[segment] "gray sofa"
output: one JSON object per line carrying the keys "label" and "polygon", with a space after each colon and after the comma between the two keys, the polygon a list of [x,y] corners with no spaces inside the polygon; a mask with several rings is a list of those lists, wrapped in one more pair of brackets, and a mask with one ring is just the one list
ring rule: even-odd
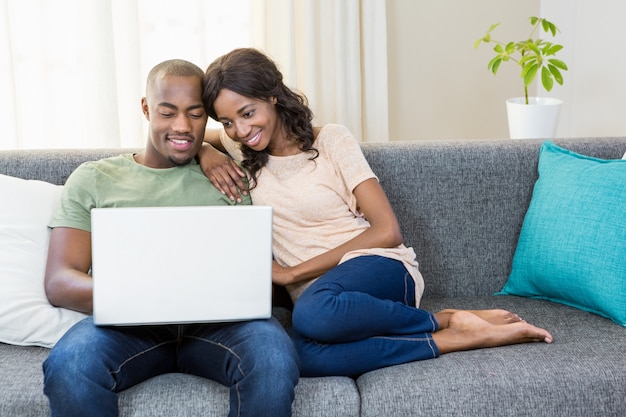
{"label": "gray sofa", "polygon": [[[535,343],[447,354],[440,358],[381,369],[353,379],[345,377],[302,378],[297,385],[293,416],[357,416],[370,417],[393,416],[626,416],[626,329],[602,317],[556,303],[512,296],[494,296],[503,286],[509,273],[521,225],[530,200],[535,180],[540,140],[516,140],[465,141],[460,140],[362,144],[363,150],[392,202],[402,226],[406,244],[415,248],[426,283],[422,307],[433,311],[444,308],[504,308],[514,311],[529,322],[548,329],[556,339],[553,344]],[[187,375],[167,374],[150,380],[121,393],[119,398],[122,416],[226,416],[228,390],[219,384]],[[42,392],[41,364],[48,354],[47,348],[0,345],[0,416],[43,416],[49,413],[47,401]],[[83,150],[64,151],[0,151],[0,174],[48,181],[60,185],[80,162],[117,154],[119,150]],[[585,138],[553,141],[558,145],[591,156],[618,159],[626,150],[626,138]]]}

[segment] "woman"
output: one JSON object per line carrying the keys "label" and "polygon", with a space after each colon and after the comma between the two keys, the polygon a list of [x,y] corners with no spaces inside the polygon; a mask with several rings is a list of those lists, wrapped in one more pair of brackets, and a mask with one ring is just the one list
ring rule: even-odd
{"label": "woman", "polygon": [[[254,204],[269,205],[274,208],[273,283],[286,286],[294,304],[292,336],[301,357],[303,376],[356,375],[378,368],[407,362],[432,358],[448,352],[528,342],[552,342],[552,337],[547,331],[528,324],[516,315],[504,310],[463,311],[450,309],[432,313],[418,308],[424,285],[413,250],[403,245],[399,225],[389,201],[365,159],[356,140],[344,126],[330,124],[318,129],[312,126],[312,115],[305,98],[284,85],[281,74],[274,63],[260,51],[247,48],[235,50],[215,60],[206,70],[203,100],[211,117],[223,124],[223,131],[207,133],[207,140],[235,155],[241,152],[242,165],[250,180],[250,191]],[[234,195],[233,186],[244,187],[239,177],[245,174],[229,163],[215,162],[215,151],[206,150],[201,159],[208,176],[223,192]]]}

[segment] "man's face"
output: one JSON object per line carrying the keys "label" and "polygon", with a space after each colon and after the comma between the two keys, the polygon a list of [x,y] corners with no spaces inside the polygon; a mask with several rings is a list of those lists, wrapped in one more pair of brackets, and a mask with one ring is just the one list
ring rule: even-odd
{"label": "man's face", "polygon": [[197,154],[202,145],[208,116],[205,111],[201,97],[202,85],[201,77],[160,76],[148,89],[146,97],[142,99],[142,108],[146,118],[149,122],[149,136],[143,163],[149,167],[158,168],[168,168],[188,164]]}

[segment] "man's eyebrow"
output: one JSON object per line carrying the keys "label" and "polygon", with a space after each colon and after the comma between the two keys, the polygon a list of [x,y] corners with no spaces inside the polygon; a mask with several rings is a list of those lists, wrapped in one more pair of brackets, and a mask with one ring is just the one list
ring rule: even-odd
{"label": "man's eyebrow", "polygon": [[[178,110],[178,107],[170,103],[166,102],[162,102],[157,104],[159,105],[157,106],[166,107],[174,110]],[[188,107],[187,110],[194,110],[200,108],[204,109],[204,105],[200,103],[193,105]]]}
{"label": "man's eyebrow", "polygon": [[188,107],[187,110],[193,110],[198,109],[200,108],[204,110],[204,105],[201,103],[200,103]]}

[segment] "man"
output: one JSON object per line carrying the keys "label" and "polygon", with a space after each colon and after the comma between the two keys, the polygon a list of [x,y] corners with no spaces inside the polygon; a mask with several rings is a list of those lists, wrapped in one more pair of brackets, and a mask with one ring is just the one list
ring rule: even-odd
{"label": "man", "polygon": [[[44,393],[48,396],[53,416],[118,416],[117,393],[154,376],[170,372],[184,372],[212,379],[230,387],[230,416],[289,416],[299,373],[297,356],[290,340],[275,319],[233,323],[120,327],[97,327],[90,316],[72,327],[54,347],[44,365]],[[194,64],[180,60],[170,60],[157,65],[149,73],[141,109],[149,123],[148,139],[144,151],[82,164],[71,176],[65,186],[60,208],[50,225],[52,229],[45,280],[46,294],[53,305],[91,313],[92,305],[90,210],[96,207],[129,206],[219,205],[234,204],[210,184],[195,160],[203,138],[208,117],[201,99],[203,71]],[[184,242],[163,241],[163,256],[175,256],[184,261]]]}

